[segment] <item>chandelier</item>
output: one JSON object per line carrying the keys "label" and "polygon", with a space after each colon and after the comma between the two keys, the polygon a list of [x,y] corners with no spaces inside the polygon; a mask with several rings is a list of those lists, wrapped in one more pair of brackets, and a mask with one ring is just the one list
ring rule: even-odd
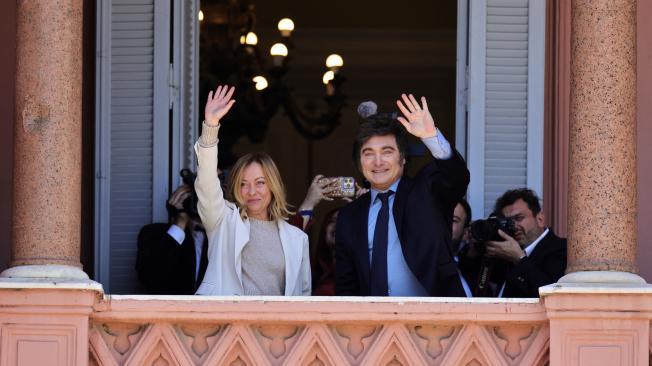
{"label": "chandelier", "polygon": [[281,109],[289,119],[294,127],[302,136],[310,141],[325,138],[338,126],[341,112],[345,104],[346,98],[340,88],[345,80],[341,73],[343,58],[335,53],[326,58],[326,69],[323,75],[325,110],[319,110],[314,102],[300,107],[293,95],[293,89],[283,81],[288,71],[293,48],[291,35],[295,25],[291,19],[285,18],[278,21],[279,39],[271,47],[268,53],[260,49],[255,31],[256,20],[255,7],[252,1],[220,0],[202,0],[200,15],[200,72],[202,76],[201,92],[204,101],[210,89],[219,84],[227,84],[236,86],[236,103],[232,111],[228,114],[221,130],[221,159],[233,160],[229,145],[235,142],[239,136],[245,135],[256,144],[263,140],[271,118]]}

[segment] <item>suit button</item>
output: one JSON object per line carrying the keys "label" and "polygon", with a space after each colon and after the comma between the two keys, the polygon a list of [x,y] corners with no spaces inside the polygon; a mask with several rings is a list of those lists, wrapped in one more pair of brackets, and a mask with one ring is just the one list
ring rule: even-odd
{"label": "suit button", "polygon": [[524,282],[525,281],[523,277],[522,276],[518,276],[517,278],[520,282]]}

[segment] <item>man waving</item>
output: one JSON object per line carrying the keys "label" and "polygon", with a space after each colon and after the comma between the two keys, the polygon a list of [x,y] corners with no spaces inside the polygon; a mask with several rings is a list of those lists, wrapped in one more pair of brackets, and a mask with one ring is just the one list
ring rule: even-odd
{"label": "man waving", "polygon": [[[457,281],[457,271],[450,252],[452,214],[457,201],[465,194],[469,179],[469,173],[461,156],[455,151],[437,128],[428,108],[426,99],[422,97],[420,105],[413,95],[403,94],[397,104],[403,116],[375,114],[375,106],[360,109],[363,119],[354,143],[354,157],[358,167],[371,186],[370,191],[340,210],[337,224],[336,243],[336,295],[361,296],[446,296],[465,295],[449,293],[449,281]],[[403,175],[408,141],[405,131],[421,139],[434,158],[413,179]]]}

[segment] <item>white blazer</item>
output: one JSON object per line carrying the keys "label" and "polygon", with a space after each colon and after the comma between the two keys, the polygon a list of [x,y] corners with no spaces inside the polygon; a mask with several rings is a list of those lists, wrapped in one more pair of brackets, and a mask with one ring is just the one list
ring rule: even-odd
{"label": "white blazer", "polygon": [[[206,148],[197,141],[195,148],[198,160],[198,169],[195,187],[198,197],[198,210],[208,238],[208,266],[203,281],[195,293],[201,295],[244,295],[242,276],[242,251],[249,241],[250,225],[249,220],[243,220],[236,205],[224,199],[217,173],[217,144]],[[303,231],[279,219],[277,223],[285,260],[285,296],[311,295],[311,278],[308,237]]]}

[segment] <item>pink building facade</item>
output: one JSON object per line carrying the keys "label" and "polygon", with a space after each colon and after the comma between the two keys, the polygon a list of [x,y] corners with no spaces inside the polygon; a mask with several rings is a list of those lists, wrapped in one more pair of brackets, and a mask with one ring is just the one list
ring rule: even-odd
{"label": "pink building facade", "polygon": [[[11,224],[11,233],[1,238],[11,246],[11,264],[0,276],[0,365],[559,365],[649,365],[651,353],[652,288],[637,274],[651,256],[652,216],[652,149],[647,142],[652,135],[650,94],[652,90],[651,2],[630,0],[600,1],[548,1],[546,112],[546,196],[560,203],[548,214],[569,238],[569,267],[559,283],[540,288],[540,299],[376,298],[179,297],[107,294],[81,270],[82,189],[84,152],[82,145],[83,100],[84,4],[82,0],[34,0],[5,5],[15,12],[15,62],[3,60],[4,69],[15,70],[15,81],[3,84],[2,110],[10,116],[11,129],[3,122],[3,149],[11,145],[11,162],[0,159],[1,168],[13,169],[13,182],[2,181],[4,198],[12,202],[10,213],[0,212],[0,217]],[[12,22],[3,23],[11,33]]]}

